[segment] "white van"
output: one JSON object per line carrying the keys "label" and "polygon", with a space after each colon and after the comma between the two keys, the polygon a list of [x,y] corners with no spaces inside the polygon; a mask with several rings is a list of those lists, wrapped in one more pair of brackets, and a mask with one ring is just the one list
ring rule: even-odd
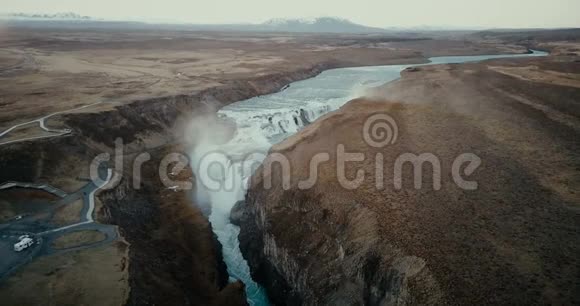
{"label": "white van", "polygon": [[14,250],[17,252],[19,252],[33,245],[34,241],[33,239],[26,237],[28,238],[24,238],[14,245]]}

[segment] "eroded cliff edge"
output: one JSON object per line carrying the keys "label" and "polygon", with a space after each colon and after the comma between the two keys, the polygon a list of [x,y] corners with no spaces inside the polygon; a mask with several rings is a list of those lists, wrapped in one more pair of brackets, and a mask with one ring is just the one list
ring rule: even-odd
{"label": "eroded cliff edge", "polygon": [[[580,299],[578,282],[580,225],[578,189],[580,185],[578,145],[580,92],[577,82],[571,85],[569,76],[580,72],[576,57],[553,57],[544,59],[504,60],[474,64],[425,67],[405,72],[401,80],[374,90],[372,98],[351,101],[341,109],[322,118],[287,140],[273,147],[264,165],[274,160],[274,153],[282,153],[290,162],[290,187],[285,189],[281,166],[274,161],[272,169],[261,166],[252,178],[245,202],[238,203],[232,213],[233,221],[241,226],[240,241],[242,250],[256,280],[266,287],[273,302],[280,305],[362,305],[510,303],[577,303]],[[395,119],[400,135],[394,144],[378,148],[368,145],[362,134],[365,121],[376,113],[385,113]],[[404,153],[431,153],[440,162],[441,188],[436,187],[435,166],[426,163],[419,176],[423,187],[415,189],[413,166],[404,166],[401,178],[403,188],[395,189],[394,162]],[[463,190],[452,178],[454,160],[463,153],[476,154],[483,163],[467,178],[478,183],[476,190]],[[345,176],[352,180],[361,169],[365,175],[359,186],[351,190],[341,185],[337,178],[337,148],[343,144],[347,153],[364,153],[365,161],[346,163]],[[311,188],[299,188],[298,183],[309,178],[310,161],[317,153],[328,153],[330,160],[318,165],[318,179]],[[381,153],[385,161],[377,173],[376,155]],[[535,78],[539,69],[551,78]],[[383,179],[384,188],[376,188],[378,179]],[[272,188],[266,188],[268,180],[272,180]]]}
{"label": "eroded cliff edge", "polygon": [[[238,283],[226,287],[228,276],[221,255],[221,247],[213,235],[210,224],[189,196],[192,191],[173,192],[160,182],[156,167],[167,152],[187,154],[187,135],[183,135],[184,127],[192,116],[214,116],[217,109],[229,103],[274,92],[295,81],[313,77],[324,70],[336,67],[381,63],[424,62],[424,58],[418,54],[395,54],[375,52],[378,57],[345,60],[325,58],[310,65],[243,78],[224,81],[218,85],[184,94],[150,97],[134,100],[104,101],[96,107],[53,116],[46,123],[48,127],[70,128],[73,132],[65,136],[19,142],[0,147],[0,181],[45,182],[69,192],[74,192],[84,186],[89,178],[89,164],[95,156],[105,152],[115,157],[115,140],[122,140],[123,166],[114,165],[115,171],[124,177],[114,189],[99,193],[98,221],[118,226],[122,247],[129,249],[127,258],[118,258],[123,264],[115,267],[128,273],[128,277],[117,284],[127,293],[125,303],[131,305],[169,303],[179,305],[199,304],[210,305],[245,305],[243,286]],[[151,160],[144,164],[141,190],[133,186],[133,159],[143,153],[151,154]],[[74,283],[64,280],[67,289],[75,287]],[[92,303],[97,301],[84,301],[81,296],[77,303]],[[82,290],[93,290],[93,288],[76,288]],[[92,277],[99,274],[89,272]],[[191,131],[200,134],[205,131]]]}

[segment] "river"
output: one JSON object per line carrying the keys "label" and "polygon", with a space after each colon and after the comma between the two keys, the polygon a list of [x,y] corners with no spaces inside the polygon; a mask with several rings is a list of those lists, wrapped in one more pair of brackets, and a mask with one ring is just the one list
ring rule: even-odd
{"label": "river", "polygon": [[[199,196],[210,202],[212,210],[209,218],[215,233],[223,248],[223,255],[231,281],[239,279],[245,283],[248,303],[253,306],[269,305],[264,289],[252,280],[248,265],[241,253],[238,240],[239,228],[229,222],[230,212],[235,203],[244,199],[247,181],[256,165],[261,162],[272,145],[283,140],[326,113],[337,109],[347,102],[363,95],[365,88],[378,86],[399,78],[401,71],[409,67],[436,64],[474,62],[497,58],[545,56],[545,52],[534,51],[530,54],[430,57],[430,64],[410,65],[392,65],[334,69],[325,71],[317,76],[306,80],[295,82],[283,91],[230,104],[218,111],[218,115],[234,120],[238,128],[234,138],[224,145],[209,147],[192,152],[192,159],[199,164],[201,156],[206,156],[209,151],[220,151],[211,160],[220,164],[227,170],[217,176],[222,180],[230,182],[231,188],[210,191],[200,182],[197,187]],[[196,179],[200,175],[196,171]]]}

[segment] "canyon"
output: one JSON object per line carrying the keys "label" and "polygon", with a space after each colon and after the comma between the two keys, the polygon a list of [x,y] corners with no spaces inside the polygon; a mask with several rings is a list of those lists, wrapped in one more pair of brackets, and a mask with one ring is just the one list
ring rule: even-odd
{"label": "canyon", "polygon": [[[273,146],[262,165],[251,178],[246,200],[237,204],[232,213],[232,222],[240,226],[240,247],[257,281],[265,286],[273,302],[278,305],[374,305],[421,304],[575,303],[579,301],[577,246],[573,242],[580,238],[577,191],[580,186],[578,146],[578,74],[580,67],[575,55],[503,59],[474,63],[419,66],[403,70],[401,79],[368,90],[365,95],[324,116],[287,139]],[[363,137],[367,120],[378,114],[388,114],[398,128],[396,141],[378,147]],[[461,189],[451,172],[456,157],[465,153],[476,154],[481,165],[473,170],[464,170],[476,188]],[[363,172],[363,178],[354,189],[343,184],[337,164],[339,145],[347,152],[362,154],[361,158],[346,164],[344,174],[350,181]],[[425,159],[404,168],[399,178],[396,174],[397,160],[405,154],[433,154],[436,160]],[[300,186],[312,176],[312,162],[320,152],[330,157],[317,165],[317,180],[309,189]],[[278,156],[285,156],[290,163],[287,169],[278,165]],[[542,79],[535,78],[534,71],[541,71]],[[375,158],[379,153],[382,161],[378,166]],[[418,178],[422,184],[419,188],[414,183]],[[571,83],[559,81],[562,76]]]}
{"label": "canyon", "polygon": [[[135,30],[101,31],[96,30],[7,28],[1,42],[0,125],[1,130],[56,112],[61,112],[46,121],[48,127],[71,129],[70,134],[30,141],[18,139],[40,135],[38,130],[24,130],[11,140],[16,142],[0,146],[0,181],[46,182],[67,192],[77,191],[88,179],[90,162],[100,153],[115,154],[115,139],[120,138],[124,141],[123,166],[114,170],[124,176],[117,187],[99,193],[95,220],[117,226],[120,238],[98,265],[90,265],[84,272],[91,286],[73,282],[78,272],[69,267],[82,264],[82,259],[71,257],[64,262],[48,262],[46,270],[26,270],[39,267],[25,266],[3,282],[0,295],[8,301],[29,301],[25,290],[15,291],[22,283],[36,284],[45,292],[54,285],[58,290],[50,299],[56,303],[92,304],[100,289],[113,280],[95,276],[106,267],[123,275],[117,282],[119,304],[243,305],[247,303],[243,283],[231,281],[221,254],[221,245],[214,234],[206,212],[195,200],[191,190],[171,190],[158,179],[157,165],[168,152],[187,154],[192,150],[185,128],[194,116],[215,117],[217,110],[231,103],[276,92],[293,82],[313,77],[331,68],[423,63],[431,56],[518,53],[526,52],[527,46],[521,44],[479,40],[355,35],[245,34],[165,31],[151,32]],[[319,186],[319,192],[287,192],[270,194],[253,187],[249,192],[245,204],[239,204],[235,210],[241,226],[240,245],[256,280],[265,287],[272,301],[281,304],[351,301],[358,301],[360,290],[366,292],[362,298],[370,304],[378,304],[388,292],[389,301],[435,301],[464,296],[465,287],[457,292],[441,289],[457,279],[441,278],[454,270],[433,251],[439,271],[432,271],[430,258],[426,254],[436,248],[426,243],[423,253],[413,249],[420,243],[399,234],[397,240],[386,235],[374,209],[387,209],[379,205],[368,207],[362,204],[364,192],[357,196],[335,190],[330,186]],[[287,153],[298,161],[304,160],[300,137],[320,127],[337,128],[324,117],[272,150],[293,148]],[[268,210],[263,210],[264,215],[276,221],[276,228],[266,231],[257,224],[256,211],[266,200],[284,215],[270,216]],[[141,189],[132,186],[132,161],[143,152],[151,154],[151,160],[144,165]],[[509,78],[504,67],[514,65],[519,78],[531,78],[518,65],[500,62],[492,69],[482,70],[476,65],[473,71]],[[420,222],[427,221],[419,218],[396,230],[421,235]],[[447,77],[427,85],[411,84],[419,93],[457,79]],[[363,102],[360,107],[351,102],[344,109],[367,114],[376,105]],[[555,177],[542,183],[563,193],[558,196],[572,196]],[[384,103],[382,107],[420,116],[420,112],[397,104]],[[542,61],[528,64],[563,73],[574,73]],[[573,225],[575,218],[558,208],[552,218],[562,217]],[[174,175],[186,181],[197,180],[189,169]],[[569,280],[568,276],[554,281],[552,274],[541,275],[555,282],[554,289]],[[293,254],[304,248],[310,252],[321,252],[319,257]],[[325,259],[326,270],[307,269]],[[538,191],[538,185],[530,185],[525,195]],[[407,217],[400,211],[402,218],[390,224],[393,228]],[[422,137],[450,131],[434,130]],[[307,278],[300,277],[301,271],[311,271]],[[451,189],[448,197],[462,197]],[[101,251],[88,249],[88,257]],[[438,72],[419,70],[418,75]],[[557,43],[545,49],[561,49]],[[381,99],[404,99],[385,95]],[[305,138],[316,140],[317,132]],[[405,226],[412,226],[416,231],[406,231]],[[549,97],[553,92],[546,90],[541,92]],[[427,111],[426,116],[432,119],[435,114]],[[344,271],[336,272],[343,265],[348,266]],[[570,91],[571,102],[576,92]],[[95,104],[79,110],[69,110]],[[431,237],[421,237],[421,243]]]}

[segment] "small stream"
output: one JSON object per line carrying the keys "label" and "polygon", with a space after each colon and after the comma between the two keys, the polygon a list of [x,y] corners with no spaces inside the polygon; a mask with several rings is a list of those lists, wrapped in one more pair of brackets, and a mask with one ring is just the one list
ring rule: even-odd
{"label": "small stream", "polygon": [[[381,85],[399,78],[401,71],[409,67],[436,64],[475,62],[489,59],[517,57],[546,56],[545,52],[534,51],[530,54],[467,56],[451,56],[430,58],[431,63],[416,65],[393,65],[334,69],[328,70],[313,78],[292,83],[288,88],[280,92],[233,103],[219,110],[218,115],[234,120],[237,125],[236,136],[225,145],[205,147],[192,152],[192,160],[199,160],[200,156],[216,150],[224,153],[213,157],[212,161],[221,165],[227,170],[218,175],[224,182],[228,181],[233,187],[226,190],[212,191],[198,183],[198,196],[211,204],[212,211],[209,218],[214,231],[223,247],[223,255],[231,280],[240,280],[245,283],[249,305],[269,305],[265,290],[252,280],[248,265],[241,253],[238,240],[239,228],[230,223],[229,216],[232,208],[236,202],[244,199],[247,181],[256,165],[260,164],[272,145],[281,141],[328,112],[338,109],[347,102],[362,95],[365,89]],[[252,153],[251,157],[244,162],[240,160]]]}

